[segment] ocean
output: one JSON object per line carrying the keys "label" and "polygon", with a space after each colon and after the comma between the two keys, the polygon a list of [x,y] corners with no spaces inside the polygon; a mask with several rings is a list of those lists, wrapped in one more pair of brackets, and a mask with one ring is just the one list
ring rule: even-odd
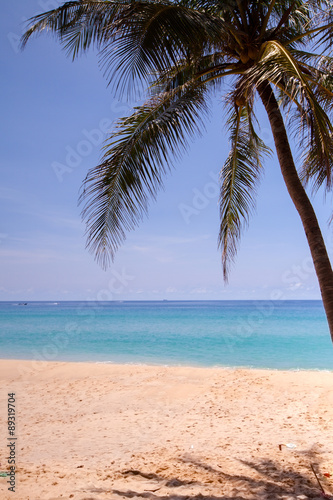
{"label": "ocean", "polygon": [[163,301],[112,302],[0,302],[0,358],[57,361],[76,361],[164,365],[243,367],[296,370],[300,369],[333,370],[333,349],[323,307],[321,301]]}

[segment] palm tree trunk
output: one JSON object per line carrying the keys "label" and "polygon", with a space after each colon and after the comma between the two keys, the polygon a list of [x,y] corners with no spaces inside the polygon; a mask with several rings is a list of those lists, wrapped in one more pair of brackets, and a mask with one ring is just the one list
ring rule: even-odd
{"label": "palm tree trunk", "polygon": [[333,274],[331,265],[315,212],[299,178],[294,162],[282,116],[270,85],[266,83],[257,88],[267,113],[272,131],[278,158],[282,174],[289,194],[300,216],[305,232],[310,249],[321,292],[323,303],[325,310],[333,343]]}

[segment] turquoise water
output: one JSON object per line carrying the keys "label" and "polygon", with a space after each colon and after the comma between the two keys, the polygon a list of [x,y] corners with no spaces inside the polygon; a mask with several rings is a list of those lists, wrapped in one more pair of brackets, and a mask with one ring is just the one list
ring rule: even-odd
{"label": "turquoise water", "polygon": [[129,363],[205,366],[240,366],[279,369],[333,369],[333,349],[323,308],[321,301],[181,301],[155,302],[58,302],[31,302],[26,305],[20,305],[16,302],[0,302],[0,358]]}

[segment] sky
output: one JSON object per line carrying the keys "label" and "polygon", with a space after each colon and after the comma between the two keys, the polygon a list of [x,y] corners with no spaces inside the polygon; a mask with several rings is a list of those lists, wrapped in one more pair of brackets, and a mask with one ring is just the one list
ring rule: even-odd
{"label": "sky", "polygon": [[[265,160],[265,172],[259,189],[256,209],[242,238],[235,263],[232,267],[227,286],[223,281],[221,257],[217,244],[219,225],[218,192],[219,172],[229,152],[228,132],[225,127],[222,94],[213,99],[211,118],[202,137],[195,140],[186,154],[174,166],[155,202],[150,203],[149,217],[134,231],[130,233],[108,271],[103,271],[85,247],[85,227],[81,220],[81,208],[77,205],[80,187],[89,169],[98,164],[103,143],[118,117],[129,115],[133,104],[113,95],[98,66],[97,54],[92,52],[73,62],[49,34],[32,39],[23,52],[19,49],[19,40],[29,17],[60,5],[58,0],[19,0],[3,4],[0,22],[1,89],[0,224],[0,300],[28,301],[43,300],[247,300],[321,299],[301,222],[284,185],[275,154]],[[319,193],[312,199],[331,258],[333,254],[333,229],[327,222],[331,214],[332,198]],[[260,134],[268,146],[273,147],[273,140],[263,111],[258,104]]]}

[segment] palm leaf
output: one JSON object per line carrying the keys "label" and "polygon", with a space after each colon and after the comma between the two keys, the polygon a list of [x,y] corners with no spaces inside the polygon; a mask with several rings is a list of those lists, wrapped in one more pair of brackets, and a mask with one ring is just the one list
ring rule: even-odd
{"label": "palm leaf", "polygon": [[324,89],[312,84],[310,79],[302,66],[293,56],[293,52],[276,41],[264,43],[263,47],[261,57],[257,65],[249,70],[247,76],[248,81],[258,86],[268,81],[278,87],[282,92],[285,90],[290,103],[294,102],[297,106],[296,115],[300,129],[305,139],[306,147],[311,149],[316,148],[318,159],[325,173],[327,182],[328,189],[331,184],[331,169],[330,165],[332,133],[333,129],[330,119],[321,103],[324,98]]}
{"label": "palm leaf", "polygon": [[188,139],[200,131],[208,90],[215,90],[220,81],[231,75],[240,75],[231,94],[232,109],[228,121],[232,146],[228,158],[223,167],[220,206],[221,223],[219,236],[225,280],[236,253],[239,238],[255,205],[254,200],[261,172],[261,158],[268,150],[257,135],[253,125],[253,94],[262,84],[273,83],[288,114],[293,112],[294,123],[302,133],[303,165],[301,174],[304,181],[313,178],[316,189],[324,183],[330,189],[333,152],[333,131],[330,119],[333,92],[332,61],[330,57],[321,58],[305,49],[313,50],[321,44],[332,45],[333,9],[330,0],[264,0],[260,2],[245,2],[241,0],[119,0],[72,0],[56,9],[34,17],[22,39],[23,47],[33,35],[49,30],[56,35],[67,52],[74,58],[92,46],[99,50],[100,62],[108,82],[121,94],[130,89],[137,91],[148,86],[150,99],[129,117],[120,119],[116,131],[107,142],[102,163],[88,172],[80,200],[84,204],[83,216],[87,224],[88,246],[104,267],[114,256],[127,231],[133,229],[147,213],[149,200],[154,199],[171,164],[171,157],[179,155],[187,145]]}
{"label": "palm leaf", "polygon": [[108,81],[113,82],[114,88],[122,94],[125,89],[133,86],[134,81],[145,86],[151,82],[153,73],[160,73],[176,65],[181,61],[189,57],[193,58],[206,52],[211,44],[215,43],[221,34],[222,22],[206,14],[191,10],[185,7],[169,2],[158,3],[154,2],[137,2],[138,6],[128,19],[122,18],[117,27],[119,35],[109,41],[101,53],[101,63]]}
{"label": "palm leaf", "polygon": [[204,115],[206,111],[205,92],[203,87],[192,85],[180,90],[163,93],[153,98],[134,112],[130,117],[121,119],[118,123],[117,132],[112,135],[105,147],[103,162],[88,173],[80,201],[85,203],[83,217],[87,224],[87,245],[104,268],[113,258],[120,243],[124,241],[126,232],[135,228],[147,212],[149,199],[154,199],[159,188],[163,187],[163,176],[170,167],[171,155],[177,157],[187,146],[189,137],[200,132]]}
{"label": "palm leaf", "polygon": [[237,107],[232,109],[228,122],[229,126],[231,143],[231,151],[221,171],[220,216],[221,221],[218,242],[222,252],[222,261],[224,278],[227,282],[230,266],[236,255],[238,242],[241,236],[243,228],[248,224],[249,217],[255,206],[255,197],[261,173],[261,159],[263,154],[267,154],[269,150],[255,133],[251,116],[252,112],[249,106]]}
{"label": "palm leaf", "polygon": [[93,44],[99,46],[108,38],[110,34],[107,28],[115,21],[120,13],[130,9],[130,3],[125,1],[121,2],[98,0],[78,0],[74,1],[66,2],[58,8],[35,16],[29,20],[28,29],[21,38],[22,47],[24,47],[32,36],[50,31],[59,37],[69,54],[72,54],[75,59],[81,52],[86,50]]}
{"label": "palm leaf", "polygon": [[146,1],[124,1],[83,0],[67,2],[59,8],[34,17],[30,22],[30,26],[22,38],[23,48],[31,36],[49,30],[55,33],[68,53],[75,58],[82,52],[88,50],[91,45],[96,45],[100,52],[100,62],[108,82],[121,93],[132,86],[133,82],[146,86],[154,72],[161,72],[177,64],[177,60],[209,51],[210,46],[220,44],[221,37],[230,35],[231,26],[226,27],[222,19],[200,11],[191,9],[181,4],[170,0]]}

